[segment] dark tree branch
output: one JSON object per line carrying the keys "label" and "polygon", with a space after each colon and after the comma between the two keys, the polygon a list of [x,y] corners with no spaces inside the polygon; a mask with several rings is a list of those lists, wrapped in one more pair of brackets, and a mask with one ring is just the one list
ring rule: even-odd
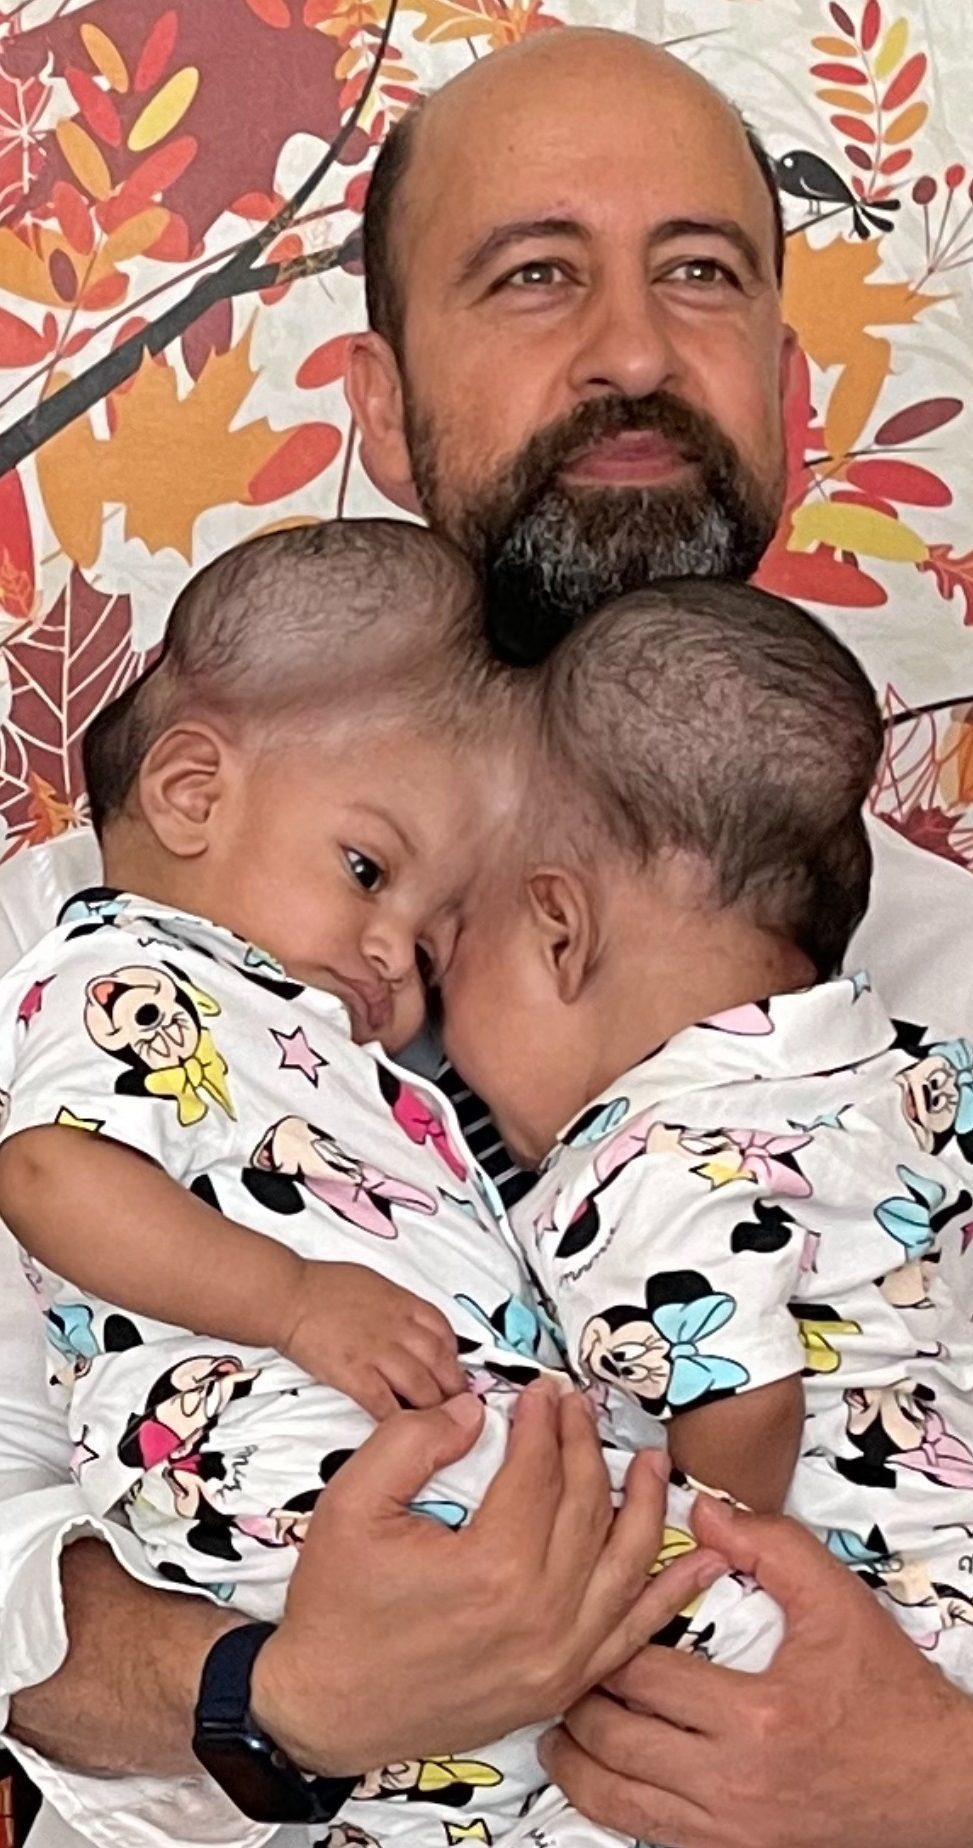
{"label": "dark tree branch", "polygon": [[239,247],[224,265],[199,280],[183,299],[35,407],[0,436],[0,477],[14,468],[60,431],[92,408],[137,371],[145,355],[156,355],[180,336],[215,303],[338,265],[348,244],[332,252],[320,253],[309,270],[304,259],[254,267],[258,258],[289,225],[334,166],[360,119],[378,77],[391,37],[399,0],[389,0],[389,9],[362,92],[325,154],[272,220]]}

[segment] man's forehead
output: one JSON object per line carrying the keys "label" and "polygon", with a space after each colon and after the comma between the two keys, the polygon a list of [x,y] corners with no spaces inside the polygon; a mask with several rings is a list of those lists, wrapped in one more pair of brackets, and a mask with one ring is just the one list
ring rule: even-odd
{"label": "man's forehead", "polygon": [[[406,262],[431,242],[462,257],[464,246],[487,236],[495,225],[512,221],[575,220],[592,227],[650,225],[659,219],[709,217],[735,218],[757,235],[773,236],[769,199],[736,113],[709,84],[668,56],[626,35],[569,31],[558,38],[572,41],[569,55],[507,61],[503,52],[485,63],[499,65],[493,82],[459,79],[430,100],[421,123],[407,183],[401,252]],[[608,38],[635,52],[632,58],[621,60],[615,43],[606,52],[597,42]],[[585,41],[586,72],[581,68],[579,39]]]}

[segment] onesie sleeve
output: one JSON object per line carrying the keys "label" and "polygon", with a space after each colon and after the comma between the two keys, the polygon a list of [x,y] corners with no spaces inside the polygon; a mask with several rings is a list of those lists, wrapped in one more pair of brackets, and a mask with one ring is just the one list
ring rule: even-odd
{"label": "onesie sleeve", "polygon": [[594,1151],[565,1151],[569,1176],[563,1182],[556,1172],[516,1209],[515,1220],[544,1297],[563,1330],[569,1363],[578,1376],[624,1393],[652,1415],[665,1418],[717,1398],[763,1386],[801,1372],[804,1355],[797,1322],[789,1307],[801,1270],[806,1235],[795,1215],[801,1204],[795,1193],[810,1190],[782,1145],[798,1138],[758,1138],[759,1147],[747,1148],[743,1132],[700,1135],[636,1117]]}
{"label": "onesie sleeve", "polygon": [[234,1077],[221,1043],[227,1024],[218,991],[222,970],[207,958],[168,953],[168,947],[105,927],[87,935],[56,937],[6,978],[3,987],[3,1028],[6,1045],[2,1138],[32,1128],[56,1124],[112,1139],[150,1157],[176,1180],[184,1180],[214,1162],[234,1116]]}

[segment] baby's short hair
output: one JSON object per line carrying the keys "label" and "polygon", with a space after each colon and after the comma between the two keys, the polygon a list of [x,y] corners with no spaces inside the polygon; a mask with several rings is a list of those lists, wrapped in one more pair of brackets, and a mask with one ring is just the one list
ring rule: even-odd
{"label": "baby's short hair", "polygon": [[823,978],[836,972],[868,901],[871,855],[862,811],[883,750],[883,726],[873,689],[853,655],[811,615],[794,604],[746,585],[688,579],[655,585],[601,610],[571,634],[543,667],[540,694],[546,752],[568,795],[555,824],[584,857],[596,859],[606,843],[641,865],[668,852],[684,852],[706,863],[715,904],[743,907],[756,924],[798,943]]}
{"label": "baby's short hair", "polygon": [[210,710],[242,721],[305,714],[321,721],[354,712],[376,723],[403,718],[453,736],[477,725],[477,691],[490,677],[476,578],[458,552],[420,526],[388,518],[335,521],[279,531],[242,542],[196,573],[176,599],[156,664],[90,724],[83,742],[84,773],[93,825],[98,833],[124,808],[151,744],[180,717]]}

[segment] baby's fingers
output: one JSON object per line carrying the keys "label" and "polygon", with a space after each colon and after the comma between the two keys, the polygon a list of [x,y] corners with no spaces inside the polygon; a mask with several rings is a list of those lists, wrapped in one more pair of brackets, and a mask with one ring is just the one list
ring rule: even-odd
{"label": "baby's fingers", "polygon": [[382,1356],[376,1363],[387,1385],[400,1403],[418,1409],[425,1409],[439,1405],[447,1398],[464,1389],[465,1379],[458,1387],[444,1388],[433,1368],[414,1347],[397,1346]]}
{"label": "baby's fingers", "polygon": [[468,1379],[459,1359],[456,1333],[444,1317],[430,1305],[423,1305],[423,1311],[400,1337],[404,1344],[429,1370],[437,1381],[444,1397],[452,1397],[468,1389]]}

